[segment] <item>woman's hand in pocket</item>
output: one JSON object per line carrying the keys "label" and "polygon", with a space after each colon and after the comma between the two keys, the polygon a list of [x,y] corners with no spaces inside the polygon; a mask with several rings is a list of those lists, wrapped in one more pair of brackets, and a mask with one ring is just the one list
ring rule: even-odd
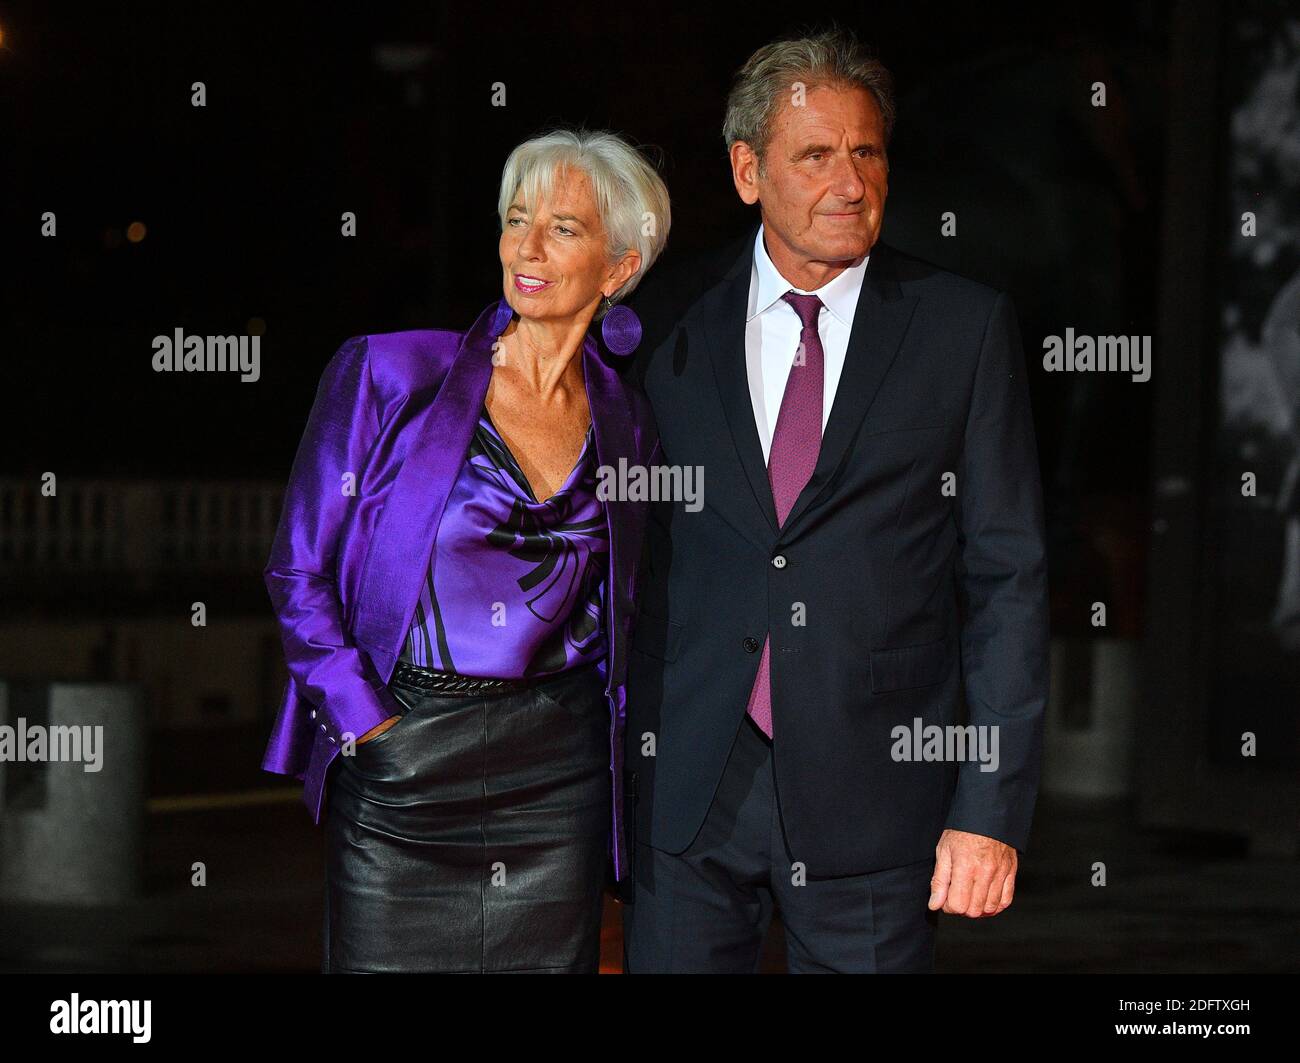
{"label": "woman's hand in pocket", "polygon": [[388,718],[361,736],[356,741],[356,745],[361,745],[392,727],[397,722],[402,719],[402,715],[395,715]]}

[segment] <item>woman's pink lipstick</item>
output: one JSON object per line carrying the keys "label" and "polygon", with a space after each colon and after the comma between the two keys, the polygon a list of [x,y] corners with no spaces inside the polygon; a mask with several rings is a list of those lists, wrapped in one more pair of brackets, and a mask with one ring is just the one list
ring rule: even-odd
{"label": "woman's pink lipstick", "polygon": [[539,278],[530,278],[525,275],[515,275],[513,278],[516,289],[523,294],[534,294],[550,286],[554,282],[544,281]]}

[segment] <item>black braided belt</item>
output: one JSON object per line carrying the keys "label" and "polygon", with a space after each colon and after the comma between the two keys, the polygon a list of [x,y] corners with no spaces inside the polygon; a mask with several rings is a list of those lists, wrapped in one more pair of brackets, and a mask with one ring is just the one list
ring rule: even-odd
{"label": "black braided belt", "polygon": [[522,691],[534,685],[534,681],[528,679],[479,677],[462,675],[417,666],[404,661],[399,661],[393,674],[392,681],[445,696],[460,697],[473,697],[494,694]]}

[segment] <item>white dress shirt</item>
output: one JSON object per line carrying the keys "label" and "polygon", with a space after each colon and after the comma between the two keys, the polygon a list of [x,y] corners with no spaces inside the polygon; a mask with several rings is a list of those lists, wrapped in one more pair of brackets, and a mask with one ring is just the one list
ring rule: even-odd
{"label": "white dress shirt", "polygon": [[747,375],[752,405],[765,462],[769,459],[771,441],[789,373],[799,345],[802,323],[795,309],[781,297],[790,291],[817,295],[823,304],[818,317],[818,330],[824,353],[822,428],[824,433],[846,356],[850,332],[869,256],[857,265],[846,269],[820,288],[810,293],[788,282],[777,270],[765,249],[764,226],[760,225],[756,238],[750,284],[745,337]]}

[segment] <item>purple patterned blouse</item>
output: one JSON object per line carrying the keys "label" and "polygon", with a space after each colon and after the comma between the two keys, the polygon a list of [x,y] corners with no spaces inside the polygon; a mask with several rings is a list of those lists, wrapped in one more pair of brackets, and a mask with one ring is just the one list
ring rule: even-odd
{"label": "purple patterned blouse", "polygon": [[465,675],[501,678],[522,678],[558,672],[602,659],[605,653],[604,598],[608,556],[608,534],[604,505],[596,496],[596,458],[593,429],[589,427],[583,450],[564,484],[553,496],[539,503],[507,445],[496,430],[484,404],[463,465],[450,494],[440,523],[430,562],[400,659],[419,666]]}

